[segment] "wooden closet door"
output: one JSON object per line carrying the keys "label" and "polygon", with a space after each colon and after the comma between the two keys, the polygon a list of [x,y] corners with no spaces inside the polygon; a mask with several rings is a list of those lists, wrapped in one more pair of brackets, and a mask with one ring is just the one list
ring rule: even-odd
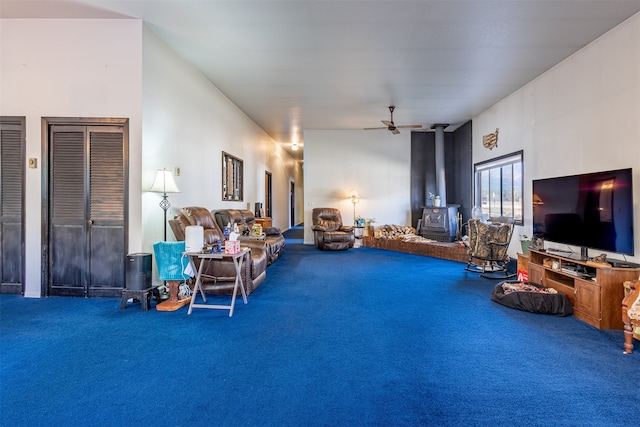
{"label": "wooden closet door", "polygon": [[1,117],[0,122],[0,259],[0,293],[12,293],[19,294],[23,292],[24,267],[23,208],[24,167],[25,161],[24,149],[25,145],[25,118]]}
{"label": "wooden closet door", "polygon": [[90,283],[89,295],[110,295],[109,289],[115,289],[116,296],[120,296],[125,280],[126,235],[125,230],[125,170],[123,136],[122,130],[117,128],[91,127],[89,131],[89,171],[88,240]]}
{"label": "wooden closet door", "polygon": [[122,128],[117,126],[81,126],[53,125],[50,129],[50,152],[49,225],[48,294],[74,296],[119,296],[124,285],[124,260],[126,255],[125,162],[125,148]]}

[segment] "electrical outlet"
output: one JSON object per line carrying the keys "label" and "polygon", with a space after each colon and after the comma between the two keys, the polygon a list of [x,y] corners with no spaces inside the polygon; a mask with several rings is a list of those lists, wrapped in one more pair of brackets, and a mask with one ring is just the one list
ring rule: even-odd
{"label": "electrical outlet", "polygon": [[181,168],[179,167],[175,167],[174,174],[176,176],[180,176],[181,170]]}

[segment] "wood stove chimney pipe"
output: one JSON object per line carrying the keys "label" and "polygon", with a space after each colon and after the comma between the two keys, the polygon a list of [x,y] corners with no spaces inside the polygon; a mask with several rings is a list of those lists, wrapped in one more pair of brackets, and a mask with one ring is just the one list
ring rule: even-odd
{"label": "wood stove chimney pipe", "polygon": [[446,124],[435,124],[430,128],[435,129],[435,160],[436,182],[437,195],[439,195],[441,199],[441,206],[447,206],[446,187],[445,164],[444,139],[444,129],[450,125]]}

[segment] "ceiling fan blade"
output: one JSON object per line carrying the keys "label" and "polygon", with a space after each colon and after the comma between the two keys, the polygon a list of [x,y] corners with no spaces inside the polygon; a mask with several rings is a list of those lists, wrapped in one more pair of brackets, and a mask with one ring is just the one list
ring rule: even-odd
{"label": "ceiling fan blade", "polygon": [[395,106],[388,106],[391,116],[391,120],[380,120],[387,127],[383,128],[364,128],[364,130],[381,129],[386,129],[390,131],[394,135],[400,134],[399,128],[422,128],[422,125],[409,125],[395,126],[393,119],[393,113],[395,109]]}

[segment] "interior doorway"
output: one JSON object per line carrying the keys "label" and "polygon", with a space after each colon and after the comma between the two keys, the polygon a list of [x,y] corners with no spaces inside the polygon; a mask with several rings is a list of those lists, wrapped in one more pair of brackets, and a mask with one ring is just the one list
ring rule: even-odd
{"label": "interior doorway", "polygon": [[295,183],[292,181],[290,181],[290,188],[289,192],[290,198],[289,204],[290,202],[290,227],[294,227],[296,225],[295,216]]}
{"label": "interior doorway", "polygon": [[264,210],[265,212],[265,216],[269,218],[273,218],[272,215],[272,175],[269,171],[265,171],[265,206]]}

